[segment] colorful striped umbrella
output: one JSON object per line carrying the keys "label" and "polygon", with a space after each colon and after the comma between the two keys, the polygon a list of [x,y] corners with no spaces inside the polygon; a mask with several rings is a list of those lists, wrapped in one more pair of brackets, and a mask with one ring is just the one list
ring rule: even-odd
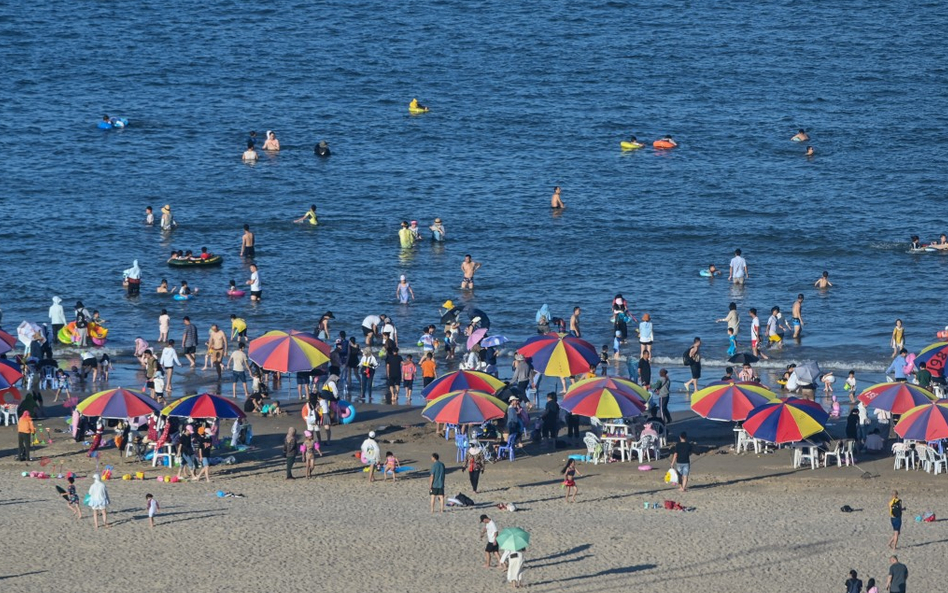
{"label": "colorful striped umbrella", "polygon": [[894,429],[896,433],[906,439],[921,441],[935,441],[948,438],[948,402],[941,401],[928,403],[917,406],[907,411],[903,414]]}
{"label": "colorful striped umbrella", "polygon": [[115,419],[122,419],[148,415],[160,409],[159,405],[148,396],[140,392],[125,389],[120,387],[96,393],[86,398],[76,406],[76,410],[81,414],[88,417],[99,417]]}
{"label": "colorful striped umbrella", "polygon": [[22,396],[18,389],[14,387],[4,389],[0,389],[0,405],[18,405],[22,400]]}
{"label": "colorful striped umbrella", "polygon": [[607,418],[629,418],[641,415],[645,409],[645,404],[637,397],[630,397],[620,390],[614,391],[603,388],[598,390],[589,391],[572,396],[568,394],[560,404],[560,407],[576,415],[588,417]]}
{"label": "colorful striped umbrella", "polygon": [[461,370],[449,373],[437,378],[421,391],[422,396],[430,401],[449,393],[461,390],[470,390],[484,392],[492,395],[505,386],[504,382],[493,376],[479,371]]}
{"label": "colorful striped umbrella", "polygon": [[749,412],[742,426],[752,437],[779,444],[799,441],[824,430],[828,414],[820,405],[810,401],[792,397],[781,401],[758,406]]}
{"label": "colorful striped umbrella", "polygon": [[0,329],[0,354],[3,354],[13,349],[17,341],[15,337],[4,331]]}
{"label": "colorful striped umbrella", "polygon": [[922,362],[926,363],[926,369],[931,372],[933,376],[945,376],[945,368],[948,361],[948,342],[943,341],[931,344],[920,351],[913,362],[917,367]]}
{"label": "colorful striped umbrella", "polygon": [[10,360],[0,359],[0,389],[3,389],[11,387],[23,377],[19,365]]}
{"label": "colorful striped umbrella", "polygon": [[778,401],[776,394],[757,383],[729,381],[711,385],[694,393],[691,398],[691,408],[699,415],[707,419],[720,421],[735,422],[744,421],[750,411],[759,406]]}
{"label": "colorful striped umbrella", "polygon": [[638,402],[644,406],[651,396],[650,392],[633,381],[616,376],[600,377],[585,378],[570,386],[566,393],[565,398],[597,392],[604,389]]}
{"label": "colorful striped umbrella", "polygon": [[248,350],[248,357],[262,368],[266,370],[282,372],[300,372],[309,371],[328,362],[330,351],[329,346],[309,333],[293,331],[289,332],[279,331],[271,331],[251,341]]}
{"label": "colorful striped umbrella", "polygon": [[449,393],[429,402],[422,412],[422,416],[433,422],[453,424],[473,424],[504,417],[508,406],[500,400],[486,393],[478,391],[465,389]]}
{"label": "colorful striped umbrella", "polygon": [[857,398],[867,406],[871,406],[895,414],[901,414],[917,406],[931,402],[936,399],[935,395],[929,391],[916,385],[903,382],[878,383],[866,389]]}
{"label": "colorful striped umbrella", "polygon": [[162,415],[205,419],[210,418],[223,418],[230,419],[247,417],[240,407],[233,402],[220,396],[204,393],[181,398],[171,403],[161,411]]}
{"label": "colorful striped umbrella", "polygon": [[599,364],[600,358],[594,346],[585,340],[570,336],[563,336],[553,332],[529,338],[516,352],[532,359],[532,364],[537,371],[548,376],[564,377],[588,373],[591,367]]}

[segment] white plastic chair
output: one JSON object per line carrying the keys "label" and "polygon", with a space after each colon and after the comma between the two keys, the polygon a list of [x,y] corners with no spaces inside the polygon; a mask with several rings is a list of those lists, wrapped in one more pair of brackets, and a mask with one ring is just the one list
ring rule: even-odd
{"label": "white plastic chair", "polygon": [[843,447],[843,441],[836,441],[834,449],[825,453],[824,458],[824,467],[828,467],[829,462],[831,457],[835,458],[837,467],[842,467],[841,458]]}
{"label": "white plastic chair", "polygon": [[593,432],[587,432],[584,437],[583,441],[587,448],[586,462],[592,461],[594,464],[598,464],[602,460],[604,460],[604,452],[602,444],[599,438]]}
{"label": "white plastic chair", "polygon": [[818,460],[818,452],[815,447],[807,446],[803,447],[794,447],[794,462],[793,466],[796,468],[802,467],[806,463],[810,464],[811,469],[817,469],[819,461]]}
{"label": "white plastic chair", "polygon": [[856,442],[852,439],[848,439],[844,441],[844,446],[841,452],[842,462],[847,466],[855,465],[854,456],[855,446]]}
{"label": "white plastic chair", "polygon": [[4,417],[4,425],[10,426],[11,424],[16,425],[18,421],[17,408],[15,405],[7,404],[0,406],[0,413],[2,413]]}
{"label": "white plastic chair", "polygon": [[904,469],[908,470],[910,465],[912,469],[915,469],[914,457],[909,452],[909,446],[904,443],[893,443],[891,449],[894,456],[894,469],[898,470],[904,466]]}
{"label": "white plastic chair", "polygon": [[646,436],[635,442],[630,445],[630,451],[636,453],[638,457],[639,463],[641,463],[645,460],[652,461],[652,453],[654,452],[656,461],[659,457],[659,448],[656,439],[652,436]]}
{"label": "white plastic chair", "polygon": [[943,471],[948,472],[948,458],[944,453],[940,454],[931,447],[926,448],[927,465],[926,470],[937,475]]}
{"label": "white plastic chair", "polygon": [[160,459],[165,458],[169,459],[169,463],[168,467],[173,467],[174,456],[173,449],[171,444],[165,444],[162,450],[155,449],[152,461],[155,468],[158,464]]}

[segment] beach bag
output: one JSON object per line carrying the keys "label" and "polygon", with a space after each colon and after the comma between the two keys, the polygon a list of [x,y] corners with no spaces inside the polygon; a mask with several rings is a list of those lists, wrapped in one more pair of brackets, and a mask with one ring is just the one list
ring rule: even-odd
{"label": "beach bag", "polygon": [[690,354],[691,348],[690,347],[684,351],[682,358],[682,366],[691,366],[694,362]]}
{"label": "beach bag", "polygon": [[664,479],[665,483],[672,484],[679,484],[679,479],[678,472],[674,469],[669,469],[666,473]]}
{"label": "beach bag", "polygon": [[464,506],[474,506],[474,501],[466,495],[459,493],[455,498]]}

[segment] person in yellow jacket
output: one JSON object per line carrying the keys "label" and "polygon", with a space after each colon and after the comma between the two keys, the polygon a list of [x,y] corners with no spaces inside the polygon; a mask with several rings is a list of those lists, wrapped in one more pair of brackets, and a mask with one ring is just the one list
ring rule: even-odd
{"label": "person in yellow jacket", "polygon": [[33,436],[35,429],[30,413],[24,410],[18,421],[18,461],[31,461],[30,449]]}

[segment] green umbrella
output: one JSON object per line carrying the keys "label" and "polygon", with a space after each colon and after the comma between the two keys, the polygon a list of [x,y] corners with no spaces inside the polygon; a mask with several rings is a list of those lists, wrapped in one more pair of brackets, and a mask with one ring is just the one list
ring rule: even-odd
{"label": "green umbrella", "polygon": [[529,544],[530,534],[522,529],[518,528],[506,528],[499,533],[497,540],[501,550],[518,551],[525,549]]}

